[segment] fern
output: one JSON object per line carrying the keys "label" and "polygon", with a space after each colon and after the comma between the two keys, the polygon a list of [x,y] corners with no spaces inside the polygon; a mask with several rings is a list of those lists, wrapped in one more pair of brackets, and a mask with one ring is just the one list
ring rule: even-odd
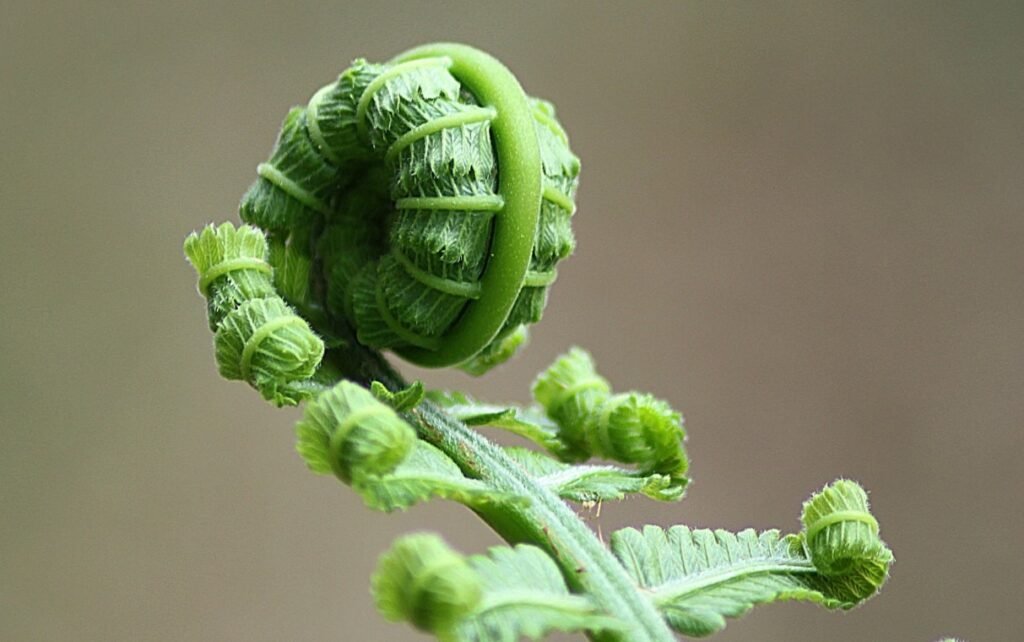
{"label": "fern", "polygon": [[[511,545],[468,557],[451,550],[437,535],[422,533],[401,538],[382,557],[371,584],[379,610],[389,619],[403,620],[448,642],[506,642],[541,638],[554,631],[581,632],[598,642],[672,642],[675,633],[707,636],[760,603],[799,599],[831,609],[850,609],[874,595],[886,580],[893,560],[860,485],[839,479],[804,503],[801,532],[693,530],[685,526],[629,528],[613,533],[609,547],[577,516],[575,503],[614,501],[634,494],[661,501],[680,501],[689,485],[683,417],[666,402],[641,392],[615,392],[584,349],[572,348],[537,377],[532,388],[534,403],[525,407],[481,402],[461,392],[425,392],[422,382],[406,383],[380,355],[383,348],[426,367],[456,366],[477,376],[502,363],[525,344],[528,325],[539,321],[559,262],[573,251],[572,219],[579,164],[550,103],[527,96],[508,69],[483,52],[458,44],[419,47],[384,65],[359,60],[286,118],[275,148],[239,207],[245,226],[212,226],[186,239],[185,254],[196,270],[214,340],[216,363],[223,377],[245,381],[274,405],[307,404],[296,428],[297,450],[310,469],[347,483],[374,510],[395,511],[438,497],[468,506]],[[477,428],[503,429],[543,450],[498,446]]]}

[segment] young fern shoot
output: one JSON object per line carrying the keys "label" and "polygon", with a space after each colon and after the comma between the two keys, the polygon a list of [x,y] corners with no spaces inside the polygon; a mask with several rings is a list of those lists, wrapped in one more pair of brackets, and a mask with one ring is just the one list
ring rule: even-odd
{"label": "young fern shoot", "polygon": [[[246,381],[275,406],[307,403],[296,428],[299,453],[313,472],[333,475],[356,491],[370,508],[393,512],[436,497],[458,502],[473,510],[510,544],[468,557],[452,550],[436,534],[418,533],[401,538],[381,558],[371,586],[381,613],[453,642],[505,642],[542,638],[551,631],[577,631],[601,642],[669,642],[676,635],[707,636],[758,604],[799,598],[832,609],[851,609],[876,593],[885,581],[893,559],[869,510],[866,493],[855,482],[839,479],[806,501],[799,533],[646,528],[615,531],[606,546],[580,519],[569,502],[609,501],[637,493],[659,501],[679,501],[686,491],[688,466],[682,417],[665,402],[640,392],[615,393],[584,350],[574,347],[537,378],[532,391],[535,404],[524,407],[483,403],[461,392],[425,391],[422,383],[405,383],[382,357],[382,349],[427,368],[454,366],[479,376],[507,359],[525,344],[528,326],[540,320],[557,267],[576,244],[570,226],[580,165],[550,103],[526,95],[513,75],[499,61],[469,46],[441,43],[413,49],[382,65],[360,60],[286,116],[277,144],[240,206],[243,225],[211,226],[186,238],[185,254],[196,269],[214,339],[217,368],[225,378]],[[506,429],[541,448],[499,447],[476,428]]]}

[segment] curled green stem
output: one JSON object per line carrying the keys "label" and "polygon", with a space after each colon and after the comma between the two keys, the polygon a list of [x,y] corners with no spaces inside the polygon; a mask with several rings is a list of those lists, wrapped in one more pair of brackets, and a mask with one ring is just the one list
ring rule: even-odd
{"label": "curled green stem", "polygon": [[502,249],[492,253],[481,281],[481,296],[469,306],[456,325],[446,335],[444,344],[434,351],[413,346],[400,348],[398,352],[405,358],[421,365],[436,367],[460,363],[472,357],[491,341],[502,327],[523,284],[530,262],[543,193],[541,155],[534,129],[533,112],[517,79],[504,65],[486,53],[468,46],[448,43],[439,43],[414,49],[396,58],[395,63],[445,56],[451,60],[450,72],[471,89],[483,106],[500,106],[491,122],[497,157],[499,192],[502,198],[501,210],[495,220],[493,246]]}

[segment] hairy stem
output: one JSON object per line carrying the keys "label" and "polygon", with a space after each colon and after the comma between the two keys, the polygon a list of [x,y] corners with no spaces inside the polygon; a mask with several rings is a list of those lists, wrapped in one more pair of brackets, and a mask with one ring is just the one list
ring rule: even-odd
{"label": "hairy stem", "polygon": [[[676,639],[652,603],[641,593],[620,564],[586,524],[560,499],[529,476],[498,447],[430,402],[423,402],[409,414],[419,428],[421,438],[442,450],[468,475],[486,481],[496,489],[532,499],[526,506],[498,505],[477,511],[481,518],[510,543],[529,543],[547,550],[559,565],[567,581],[575,590],[585,593],[608,614],[620,620],[628,633],[614,632],[593,635],[592,639],[609,642],[671,642]],[[376,352],[359,350],[361,359],[349,362],[358,366],[350,370],[364,385],[375,379],[392,389],[402,388],[406,384]]]}
{"label": "hairy stem", "polygon": [[[639,642],[667,642],[675,639],[655,608],[638,590],[621,566],[594,534],[564,502],[524,473],[520,467],[488,440],[452,418],[432,404],[426,402],[415,411],[425,429],[422,436],[442,450],[468,472],[501,490],[532,498],[528,506],[517,508],[503,505],[480,511],[480,516],[510,543],[529,543],[543,547],[555,558],[570,585],[586,593],[609,614],[622,620],[630,632],[629,640]],[[603,640],[626,640],[622,635],[594,636]]]}

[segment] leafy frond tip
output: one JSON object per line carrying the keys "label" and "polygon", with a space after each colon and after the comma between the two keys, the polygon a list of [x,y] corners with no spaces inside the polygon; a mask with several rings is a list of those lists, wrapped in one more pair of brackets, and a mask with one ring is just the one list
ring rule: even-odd
{"label": "leafy frond tip", "polygon": [[706,636],[723,629],[727,618],[740,617],[756,605],[785,600],[804,600],[830,608],[850,609],[873,595],[884,582],[893,559],[891,552],[878,537],[875,521],[859,513],[867,508],[865,492],[853,482],[841,480],[816,493],[804,506],[804,533],[782,536],[776,529],[759,533],[749,529],[737,533],[675,526],[667,530],[649,525],[641,531],[629,527],[611,535],[612,551],[640,587],[645,588],[671,627],[686,636]]}

